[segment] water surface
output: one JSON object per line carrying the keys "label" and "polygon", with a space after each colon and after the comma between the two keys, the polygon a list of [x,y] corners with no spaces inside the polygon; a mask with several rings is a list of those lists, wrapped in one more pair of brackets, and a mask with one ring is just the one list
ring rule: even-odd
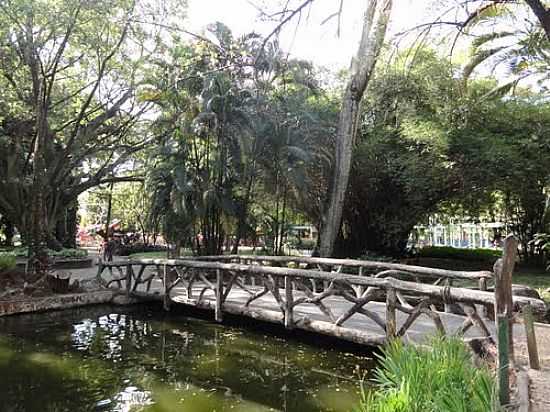
{"label": "water surface", "polygon": [[126,308],[97,307],[91,308],[21,316],[0,319],[0,412],[119,411],[300,411],[351,411],[357,400],[360,380],[372,365],[372,358],[335,349],[307,344],[293,339],[286,339],[254,330],[225,326],[172,313],[168,314],[149,308]]}

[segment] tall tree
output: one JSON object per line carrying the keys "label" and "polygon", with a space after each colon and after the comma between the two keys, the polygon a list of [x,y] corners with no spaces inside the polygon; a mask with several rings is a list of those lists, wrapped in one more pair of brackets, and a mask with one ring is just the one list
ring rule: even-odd
{"label": "tall tree", "polygon": [[145,41],[147,37],[155,39],[153,28],[144,29],[137,21],[147,14],[148,3],[129,0],[94,2],[82,0],[53,1],[9,0],[0,3],[0,85],[4,92],[0,100],[3,115],[0,127],[0,212],[16,225],[30,247],[31,269],[41,273],[47,264],[46,245],[60,214],[84,191],[101,183],[128,179],[114,175],[125,163],[129,156],[147,145],[149,138],[142,127],[139,134],[131,132],[138,126],[139,115],[148,107],[137,97],[146,59],[155,51],[155,42]]}
{"label": "tall tree", "polygon": [[357,53],[351,63],[349,79],[344,92],[336,136],[336,149],[333,173],[327,205],[321,225],[320,236],[320,255],[324,257],[332,256],[336,238],[340,230],[343,210],[351,166],[353,147],[361,109],[361,100],[369,82],[385,39],[386,32],[393,4],[392,0],[379,1],[375,0],[369,0],[363,17],[362,34]]}

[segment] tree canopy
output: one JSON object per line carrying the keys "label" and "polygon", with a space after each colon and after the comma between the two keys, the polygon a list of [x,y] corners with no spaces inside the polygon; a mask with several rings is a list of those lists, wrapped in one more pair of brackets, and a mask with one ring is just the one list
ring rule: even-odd
{"label": "tree canopy", "polygon": [[[335,241],[334,255],[357,256],[369,251],[394,255],[402,255],[412,230],[434,213],[457,214],[503,220],[520,237],[525,258],[535,252],[530,242],[537,233],[549,231],[550,107],[546,97],[548,43],[542,14],[532,14],[533,2],[471,2],[475,7],[457,24],[470,52],[460,61],[448,58],[449,46],[423,40],[400,48],[383,38],[392,2],[380,2],[376,8],[367,8],[365,39],[349,71],[334,75],[308,61],[294,58],[280,46],[277,35],[288,21],[305,9],[285,10],[275,30],[264,37],[254,32],[236,36],[224,23],[214,22],[199,34],[185,31],[185,9],[180,2],[165,2],[162,6],[150,1],[12,0],[0,3],[0,215],[5,241],[9,242],[16,227],[34,257],[43,252],[47,243],[67,242],[73,235],[59,223],[76,222],[77,198],[88,191],[86,208],[93,223],[104,223],[103,203],[112,191],[114,214],[147,239],[147,233],[160,231],[176,250],[185,245],[198,254],[236,253],[242,240],[256,244],[260,236],[271,254],[283,254],[291,223],[309,223],[320,229],[326,255]],[[508,9],[520,7],[528,18],[518,27]],[[322,232],[336,221],[334,239]],[[494,75],[487,69],[501,65],[508,67]],[[334,208],[341,198],[341,222]]]}

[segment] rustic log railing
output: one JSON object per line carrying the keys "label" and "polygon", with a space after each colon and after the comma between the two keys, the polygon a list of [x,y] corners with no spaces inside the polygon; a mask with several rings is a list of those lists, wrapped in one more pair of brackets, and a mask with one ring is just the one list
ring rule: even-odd
{"label": "rustic log railing", "polygon": [[[224,261],[240,259],[250,264],[225,263],[209,259],[149,259],[99,263],[98,277],[106,286],[124,289],[128,296],[162,298],[166,309],[174,301],[214,310],[216,321],[222,321],[224,312],[282,324],[288,329],[299,328],[333,336],[364,344],[381,344],[392,338],[405,337],[418,332],[412,328],[423,317],[419,331],[424,334],[435,333],[463,335],[476,330],[475,336],[490,338],[493,332],[493,323],[480,314],[479,307],[491,312],[495,305],[495,295],[486,291],[454,287],[444,283],[449,279],[488,279],[490,272],[457,272],[377,262],[335,260],[333,264],[324,260],[321,264],[344,267],[368,268],[370,276],[343,273],[342,269],[334,271],[265,266],[253,262],[278,262],[279,257],[218,257]],[[397,277],[412,274],[418,276],[436,276],[437,285],[397,279]],[[514,296],[514,304],[519,307],[527,304],[540,305],[540,300]],[[463,312],[462,316],[445,313],[443,307],[459,304]],[[159,278],[160,290],[152,290],[152,281]],[[426,319],[433,326],[428,331]],[[320,289],[316,289],[315,284],[325,285]],[[105,271],[111,275],[104,279]],[[254,285],[248,280],[255,279]]]}
{"label": "rustic log railing", "polygon": [[431,280],[436,285],[445,284],[445,286],[452,286],[454,281],[458,281],[462,283],[477,283],[480,290],[487,290],[487,283],[495,275],[490,271],[458,271],[386,262],[348,259],[340,259],[298,256],[274,256],[240,255],[225,255],[221,256],[205,256],[193,257],[192,260],[221,262],[228,263],[237,263],[249,265],[253,264],[265,266],[290,267],[310,269],[330,272],[356,274],[360,276],[376,276],[385,271],[392,271],[392,277],[404,278],[418,282]]}

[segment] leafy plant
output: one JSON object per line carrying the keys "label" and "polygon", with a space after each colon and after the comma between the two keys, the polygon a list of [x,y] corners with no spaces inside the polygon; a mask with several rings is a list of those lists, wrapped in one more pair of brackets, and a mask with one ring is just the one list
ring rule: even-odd
{"label": "leafy plant", "polygon": [[[550,234],[546,233],[538,233],[530,243],[535,248],[541,253],[547,256],[550,256]],[[549,262],[545,270],[550,271],[550,264]]]}
{"label": "leafy plant", "polygon": [[445,246],[439,247],[431,246],[422,248],[418,252],[418,256],[430,258],[453,259],[472,261],[494,261],[502,256],[502,251],[498,250],[478,248],[479,249],[463,249]]}
{"label": "leafy plant", "polygon": [[432,340],[430,349],[404,345],[401,341],[394,341],[385,349],[380,357],[380,365],[375,371],[375,381],[380,388],[376,391],[362,390],[362,400],[358,411],[381,412],[475,412],[498,411],[495,393],[495,381],[492,375],[486,368],[474,368],[470,354],[462,342],[458,338],[450,339],[439,337]]}
{"label": "leafy plant", "polygon": [[122,245],[117,248],[116,254],[120,256],[128,256],[134,254],[138,254],[152,252],[168,252],[168,247],[160,245],[146,245],[142,243],[136,243],[138,244],[126,245]]}
{"label": "leafy plant", "polygon": [[[61,258],[82,258],[87,256],[88,252],[84,249],[68,249],[64,248],[58,251],[48,249],[48,255],[52,257]],[[28,254],[28,247],[17,247],[8,249],[0,250],[0,254],[9,255],[15,258],[27,258]]]}
{"label": "leafy plant", "polygon": [[0,253],[0,272],[11,269],[15,268],[16,264],[16,259],[14,255],[4,253]]}

